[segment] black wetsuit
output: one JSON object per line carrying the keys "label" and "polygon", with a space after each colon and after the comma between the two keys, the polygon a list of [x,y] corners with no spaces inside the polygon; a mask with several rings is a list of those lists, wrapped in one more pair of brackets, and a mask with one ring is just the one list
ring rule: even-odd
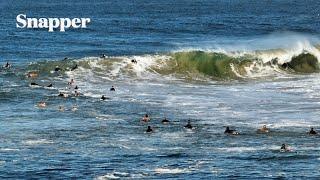
{"label": "black wetsuit", "polygon": [[229,127],[227,127],[224,133],[227,134],[231,134],[235,132],[235,130],[230,130]]}
{"label": "black wetsuit", "polygon": [[53,70],[56,72],[60,71],[61,69],[58,67],[57,67]]}
{"label": "black wetsuit", "polygon": [[148,130],[147,128],[146,132],[153,132],[152,128],[149,126],[148,125]]}
{"label": "black wetsuit", "polygon": [[188,124],[184,126],[184,127],[188,129],[192,129],[193,128],[190,122],[188,122]]}
{"label": "black wetsuit", "polygon": [[101,100],[106,100],[107,98],[103,95],[101,98]]}
{"label": "black wetsuit", "polygon": [[162,120],[162,123],[169,123],[169,119],[168,121],[166,118]]}
{"label": "black wetsuit", "polygon": [[311,129],[309,133],[309,134],[316,135],[318,133],[312,129]]}
{"label": "black wetsuit", "polygon": [[9,65],[8,61],[4,67],[6,68],[10,68],[10,63]]}
{"label": "black wetsuit", "polygon": [[75,66],[71,68],[71,71],[73,71],[78,68],[78,67],[77,63]]}

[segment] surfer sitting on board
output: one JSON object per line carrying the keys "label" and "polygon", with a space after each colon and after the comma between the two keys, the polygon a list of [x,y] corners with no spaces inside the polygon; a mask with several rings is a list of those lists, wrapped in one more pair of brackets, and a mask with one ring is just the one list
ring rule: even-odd
{"label": "surfer sitting on board", "polygon": [[152,130],[151,126],[148,126],[147,130],[145,131],[148,133],[149,133],[153,132],[153,128]]}
{"label": "surfer sitting on board", "polygon": [[318,133],[313,129],[315,128],[311,128],[309,132],[310,135],[316,135]]}
{"label": "surfer sitting on board", "polygon": [[110,91],[115,91],[115,89],[113,85],[110,89]]}
{"label": "surfer sitting on board", "polygon": [[104,96],[106,95],[101,95],[103,96],[99,99],[101,100],[103,100],[110,99]]}
{"label": "surfer sitting on board", "polygon": [[165,117],[162,121],[163,124],[168,124],[170,121]]}
{"label": "surfer sitting on board", "polygon": [[191,125],[191,121],[189,119],[187,125],[183,126],[188,129],[192,129],[194,127]]}
{"label": "surfer sitting on board", "polygon": [[226,134],[230,134],[235,135],[239,134],[236,130],[232,130],[228,127],[230,126],[227,126],[225,131],[223,132]]}

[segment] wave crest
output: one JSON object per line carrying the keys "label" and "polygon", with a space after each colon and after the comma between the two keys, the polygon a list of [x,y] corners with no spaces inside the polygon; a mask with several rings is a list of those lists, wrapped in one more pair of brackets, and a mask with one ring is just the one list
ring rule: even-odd
{"label": "wave crest", "polygon": [[[76,66],[75,72],[82,76],[90,75],[104,79],[111,80],[132,78],[141,79],[150,79],[169,76],[185,80],[234,80],[255,78],[278,77],[294,74],[309,73],[319,73],[319,64],[317,56],[310,52],[304,51],[292,55],[284,61],[283,56],[287,51],[281,50],[270,50],[244,54],[240,56],[228,53],[223,53],[199,51],[184,51],[167,54],[157,55],[131,56],[109,57],[102,58],[94,57],[89,57],[76,60],[46,61],[29,65],[27,71],[39,71],[39,74],[52,74],[53,69],[60,68],[60,73],[68,73]],[[265,57],[269,54],[271,58],[267,62]],[[275,51],[279,56],[275,57]],[[131,61],[134,59],[137,63]]]}

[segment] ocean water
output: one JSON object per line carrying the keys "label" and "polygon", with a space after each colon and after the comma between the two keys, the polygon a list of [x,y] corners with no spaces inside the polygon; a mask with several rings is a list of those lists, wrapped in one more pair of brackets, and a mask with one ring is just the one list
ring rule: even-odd
{"label": "ocean water", "polygon": [[[137,1],[122,0],[118,1],[62,1],[42,0],[32,1],[0,1],[0,62],[4,65],[8,60],[13,66],[9,69],[2,67],[0,74],[0,178],[27,179],[49,178],[58,179],[163,179],[167,178],[180,179],[320,179],[320,149],[319,136],[307,134],[311,127],[319,131],[320,103],[320,71],[318,61],[320,57],[320,1],[230,1],[188,0],[166,1],[161,0]],[[87,17],[92,19],[87,29],[69,29],[65,32],[50,33],[43,29],[17,29],[15,17],[23,12],[30,17]],[[238,131],[240,135],[224,135],[226,125]],[[262,125],[268,125],[270,133],[256,133]],[[279,152],[283,143],[289,145],[291,152]],[[142,117],[147,113],[151,118],[150,122],[141,122]],[[191,130],[184,128],[189,119],[193,126]],[[168,125],[160,123],[165,117],[171,121]],[[147,126],[152,126],[154,133],[146,133]],[[37,77],[26,77],[31,72],[37,72]],[[38,102],[46,102],[46,107],[39,107]],[[59,92],[64,93],[69,97],[58,97]],[[103,94],[109,99],[99,100]],[[80,92],[81,96],[75,96],[75,91]],[[112,85],[117,91],[109,91]],[[75,82],[68,86],[72,78]],[[40,84],[34,87],[31,83]],[[53,71],[58,67],[60,71]]]}

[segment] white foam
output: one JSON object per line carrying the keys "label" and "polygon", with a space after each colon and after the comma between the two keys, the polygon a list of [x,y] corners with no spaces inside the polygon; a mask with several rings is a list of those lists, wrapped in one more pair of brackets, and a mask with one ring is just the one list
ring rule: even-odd
{"label": "white foam", "polygon": [[114,171],[116,172],[109,173],[105,175],[99,176],[94,179],[99,180],[115,179],[119,179],[123,177],[128,177],[131,175],[128,173],[124,172],[120,172]]}
{"label": "white foam", "polygon": [[0,151],[19,151],[19,149],[9,148],[1,148]]}
{"label": "white foam", "polygon": [[43,139],[39,139],[37,140],[28,140],[24,142],[23,143],[27,145],[31,145],[46,144],[51,144],[54,142],[49,140]]}
{"label": "white foam", "polygon": [[260,146],[258,147],[233,147],[221,148],[217,148],[218,151],[227,152],[240,152],[238,153],[245,152],[259,151],[272,150],[276,150],[281,148],[278,146]]}
{"label": "white foam", "polygon": [[0,166],[3,166],[6,162],[7,161],[0,161]]}
{"label": "white foam", "polygon": [[299,119],[295,120],[291,119],[281,119],[283,120],[278,120],[278,121],[273,123],[272,126],[272,127],[276,128],[291,127],[304,127],[308,128],[313,126],[314,124],[311,122],[305,120]]}
{"label": "white foam", "polygon": [[157,168],[153,170],[158,174],[177,174],[186,173],[190,172],[190,170],[185,168],[182,169],[178,168],[168,169],[170,168]]}
{"label": "white foam", "polygon": [[101,180],[116,179],[120,179],[120,177],[116,176],[112,173],[110,173],[108,174],[94,178],[97,180]]}

